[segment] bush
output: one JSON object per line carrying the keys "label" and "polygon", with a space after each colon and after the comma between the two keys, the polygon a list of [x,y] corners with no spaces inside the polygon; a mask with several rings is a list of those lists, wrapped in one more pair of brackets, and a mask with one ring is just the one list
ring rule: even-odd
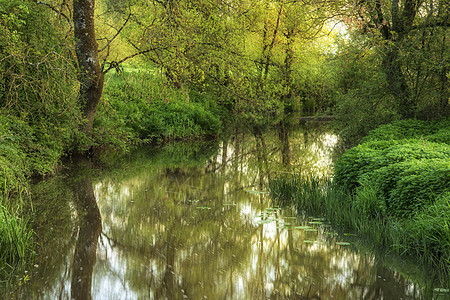
{"label": "bush", "polygon": [[[327,214],[339,224],[374,236],[379,243],[395,249],[402,253],[419,255],[427,262],[439,267],[448,275],[450,235],[449,222],[450,218],[449,199],[450,174],[449,170],[450,148],[449,144],[450,134],[450,123],[448,119],[426,122],[414,120],[397,121],[380,127],[370,132],[360,145],[345,152],[335,165],[334,181],[331,189],[326,193],[332,195],[337,187],[346,189],[348,197],[331,197],[326,206],[334,209],[327,209]],[[370,228],[375,226],[381,228],[371,233]],[[332,211],[337,207],[342,207],[341,213]],[[338,203],[343,200],[346,204]]]}
{"label": "bush", "polygon": [[[420,211],[424,207],[433,203],[435,198],[444,192],[450,184],[450,177],[448,167],[448,162],[450,158],[450,146],[445,143],[450,123],[445,120],[427,122],[412,120],[397,121],[391,124],[381,126],[368,134],[360,145],[345,152],[335,165],[334,182],[352,192],[356,192],[355,202],[370,190],[375,191],[374,198],[371,204],[370,214],[386,214],[398,217],[409,217]],[[436,141],[442,141],[442,143],[428,141],[428,139]]]}
{"label": "bush", "polygon": [[409,119],[411,120],[406,120],[396,121],[390,124],[383,125],[371,131],[362,139],[361,143],[366,143],[372,141],[387,141],[407,139],[420,139],[449,144],[450,138],[450,119],[444,119],[440,121],[422,121]]}
{"label": "bush", "polygon": [[397,217],[401,217],[405,218],[410,217],[421,211],[423,207],[434,203],[435,199],[447,190],[450,185],[450,173],[448,167],[448,159],[423,159],[421,160],[409,160],[404,162],[392,164],[365,175],[364,185],[378,188],[375,198],[384,200],[387,214]]}
{"label": "bush", "polygon": [[383,167],[409,160],[430,159],[450,159],[450,149],[449,145],[430,142],[418,139],[412,139],[410,140],[400,140],[372,141],[366,142],[345,152],[342,156],[336,163],[334,169],[334,179],[336,183],[352,191],[359,186],[363,176]]}

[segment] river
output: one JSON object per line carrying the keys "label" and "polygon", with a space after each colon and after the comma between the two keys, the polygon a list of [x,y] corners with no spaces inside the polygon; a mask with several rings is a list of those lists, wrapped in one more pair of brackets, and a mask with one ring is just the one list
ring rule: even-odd
{"label": "river", "polygon": [[338,138],[321,126],[298,127],[295,131],[273,130],[263,134],[233,133],[224,141],[168,144],[163,146],[142,147],[113,168],[103,168],[86,161],[70,166],[61,174],[35,185],[33,189],[32,223],[38,245],[34,265],[23,284],[16,286],[12,297],[21,299],[348,299],[420,299],[420,286],[402,275],[406,272],[389,258],[378,256],[364,250],[354,235],[338,231],[326,222],[326,216],[299,216],[292,209],[273,207],[266,191],[267,179],[287,173],[300,173],[327,176],[331,174],[334,149]]}

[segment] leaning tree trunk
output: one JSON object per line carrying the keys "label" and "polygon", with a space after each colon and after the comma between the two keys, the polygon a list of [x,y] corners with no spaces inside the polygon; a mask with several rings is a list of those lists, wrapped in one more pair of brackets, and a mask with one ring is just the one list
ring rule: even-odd
{"label": "leaning tree trunk", "polygon": [[86,133],[90,133],[93,128],[93,123],[96,111],[102,94],[103,86],[103,75],[98,58],[98,47],[95,36],[94,16],[95,0],[73,0],[73,11],[74,33],[76,41],[76,54],[78,62],[80,82],[81,83],[79,95],[82,106],[83,116],[88,120],[84,128]]}

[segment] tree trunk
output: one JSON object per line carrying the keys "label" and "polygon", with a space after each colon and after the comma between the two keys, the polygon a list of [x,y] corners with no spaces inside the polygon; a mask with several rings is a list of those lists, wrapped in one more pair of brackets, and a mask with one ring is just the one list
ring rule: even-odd
{"label": "tree trunk", "polygon": [[401,65],[399,55],[397,49],[388,49],[388,50],[384,57],[383,62],[384,73],[385,73],[389,88],[392,93],[399,102],[399,111],[404,118],[412,118],[415,110],[415,103],[412,102],[407,84],[403,73],[401,69]]}
{"label": "tree trunk", "polygon": [[103,89],[103,83],[104,79],[100,64],[98,57],[98,46],[96,40],[95,33],[94,16],[95,0],[73,0],[73,11],[74,33],[76,41],[76,54],[78,62],[80,82],[81,84],[79,94],[82,107],[83,116],[88,120],[84,128],[86,133],[92,132],[95,114],[99,104]]}

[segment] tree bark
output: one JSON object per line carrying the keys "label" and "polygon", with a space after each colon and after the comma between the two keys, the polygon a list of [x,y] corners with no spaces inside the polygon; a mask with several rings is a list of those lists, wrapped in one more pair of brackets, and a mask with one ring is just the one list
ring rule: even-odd
{"label": "tree bark", "polygon": [[388,50],[383,59],[383,68],[385,73],[389,88],[399,103],[399,108],[401,115],[405,118],[409,118],[413,117],[414,112],[416,103],[413,102],[410,95],[408,85],[406,82],[405,77],[401,69],[399,54],[397,50],[392,48]]}
{"label": "tree bark", "polygon": [[73,11],[74,33],[76,41],[76,54],[78,62],[80,82],[81,84],[79,94],[82,107],[83,117],[87,119],[87,123],[83,129],[88,133],[92,132],[94,117],[99,104],[103,89],[103,83],[104,79],[100,64],[98,57],[98,46],[96,40],[95,33],[94,16],[95,0],[73,0]]}

